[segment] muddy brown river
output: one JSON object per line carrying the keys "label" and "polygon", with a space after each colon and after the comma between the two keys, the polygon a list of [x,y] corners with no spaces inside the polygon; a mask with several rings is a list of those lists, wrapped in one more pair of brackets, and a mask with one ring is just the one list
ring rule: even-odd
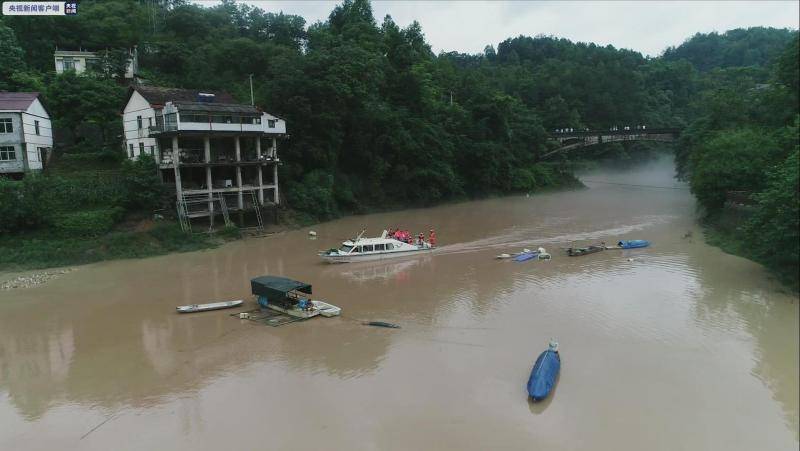
{"label": "muddy brown river", "polygon": [[[0,450],[428,450],[796,450],[798,446],[798,301],[756,264],[706,245],[696,222],[695,201],[685,186],[673,180],[671,162],[662,160],[633,170],[588,172],[582,176],[589,189],[460,203],[431,208],[350,217],[287,233],[235,242],[210,251],[87,265],[35,287],[0,291]],[[176,305],[245,298],[248,310],[256,306],[249,292],[249,278],[265,274],[283,275],[312,283],[315,295],[343,308],[343,316],[271,327],[232,317],[225,311],[178,315]],[[376,235],[386,226],[402,226],[416,233],[435,225],[440,248],[428,256],[393,261],[332,265],[319,262],[316,251],[334,246],[364,228]],[[552,336],[559,341],[563,367],[554,393],[543,403],[529,403],[525,386],[532,364]],[[625,251],[611,250],[581,257],[566,257],[560,248],[569,244],[641,238],[653,241],[651,248]],[[553,260],[518,263],[494,259],[497,254],[540,246],[553,253]],[[360,320],[390,321],[402,329],[365,327]]]}

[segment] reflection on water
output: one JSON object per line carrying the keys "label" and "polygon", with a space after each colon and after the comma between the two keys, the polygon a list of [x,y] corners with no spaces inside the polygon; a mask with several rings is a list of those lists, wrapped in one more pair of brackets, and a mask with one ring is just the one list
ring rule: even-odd
{"label": "reflection on water", "polygon": [[330,276],[340,276],[356,282],[362,282],[373,281],[377,279],[402,283],[410,279],[411,269],[432,264],[432,259],[430,255],[386,261],[363,262],[348,264],[332,264],[322,263],[329,267],[323,270],[323,274]]}
{"label": "reflection on water", "polygon": [[[258,434],[219,434],[219,430],[258,431],[266,425],[287,433],[269,442],[276,449],[399,449],[441,447],[467,449],[781,449],[796,448],[798,437],[798,305],[796,297],[783,293],[757,265],[705,245],[693,219],[694,203],[686,189],[635,188],[623,183],[684,188],[672,180],[669,161],[632,171],[591,173],[587,190],[453,204],[435,208],[352,217],[315,226],[317,240],[308,239],[307,230],[233,243],[213,251],[95,264],[36,288],[4,292],[0,301],[0,449],[160,448],[175,449],[264,448]],[[315,295],[343,308],[343,316],[274,328],[232,318],[226,311],[186,315],[174,314],[175,305],[244,298],[253,309],[248,280],[262,274],[282,275],[313,283]],[[321,264],[315,252],[365,228],[376,232],[390,225],[406,227],[415,233],[435,226],[442,248],[421,258],[337,265]],[[560,340],[564,365],[555,391],[544,403],[526,405],[525,384],[534,360],[551,336]],[[650,249],[611,250],[583,257],[565,258],[559,247],[601,240],[611,242],[645,237],[655,243]],[[518,263],[493,259],[496,253],[546,246],[554,260]],[[144,429],[152,432],[140,442],[120,445],[119,438]],[[403,327],[395,330],[362,326],[364,320],[387,320]],[[81,441],[81,436],[102,422],[102,426]]]}

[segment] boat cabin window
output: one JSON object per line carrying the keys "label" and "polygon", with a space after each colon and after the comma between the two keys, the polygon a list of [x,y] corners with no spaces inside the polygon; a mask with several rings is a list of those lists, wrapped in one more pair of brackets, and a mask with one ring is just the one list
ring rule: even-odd
{"label": "boat cabin window", "polygon": [[352,252],[355,253],[360,253],[361,251],[361,247],[359,246],[355,246],[357,247],[354,247]]}
{"label": "boat cabin window", "polygon": [[353,248],[353,246],[343,245],[339,250],[343,253],[349,253]]}
{"label": "boat cabin window", "polygon": [[376,244],[374,248],[375,251],[383,251],[385,250],[384,245],[385,244]]}
{"label": "boat cabin window", "polygon": [[363,252],[372,252],[373,250],[373,245],[364,245],[362,246]]}

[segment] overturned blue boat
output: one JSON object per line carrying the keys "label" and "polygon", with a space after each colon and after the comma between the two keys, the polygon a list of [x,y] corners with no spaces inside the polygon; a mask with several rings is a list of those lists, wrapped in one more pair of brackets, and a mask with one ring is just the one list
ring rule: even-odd
{"label": "overturned blue boat", "polygon": [[521,262],[529,260],[536,258],[538,258],[540,252],[536,251],[532,251],[530,252],[524,252],[516,256],[513,260],[517,262]]}
{"label": "overturned blue boat", "polygon": [[531,372],[527,385],[527,389],[530,397],[536,402],[545,399],[551,391],[555,383],[560,370],[560,356],[558,350],[558,343],[552,340],[549,345],[549,349],[540,354],[535,363]]}
{"label": "overturned blue boat", "polygon": [[644,248],[649,246],[650,242],[646,240],[622,240],[618,242],[618,247],[622,249]]}

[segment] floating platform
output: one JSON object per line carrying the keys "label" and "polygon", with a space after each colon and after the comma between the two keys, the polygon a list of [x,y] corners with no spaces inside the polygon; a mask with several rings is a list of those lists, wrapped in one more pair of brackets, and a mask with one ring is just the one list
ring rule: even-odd
{"label": "floating platform", "polygon": [[[304,321],[308,318],[302,318],[294,317],[284,313],[269,309],[255,309],[247,312],[241,312],[248,314],[246,318],[241,318],[246,320],[271,326],[276,327],[295,322]],[[239,317],[239,313],[230,315],[234,317]]]}

